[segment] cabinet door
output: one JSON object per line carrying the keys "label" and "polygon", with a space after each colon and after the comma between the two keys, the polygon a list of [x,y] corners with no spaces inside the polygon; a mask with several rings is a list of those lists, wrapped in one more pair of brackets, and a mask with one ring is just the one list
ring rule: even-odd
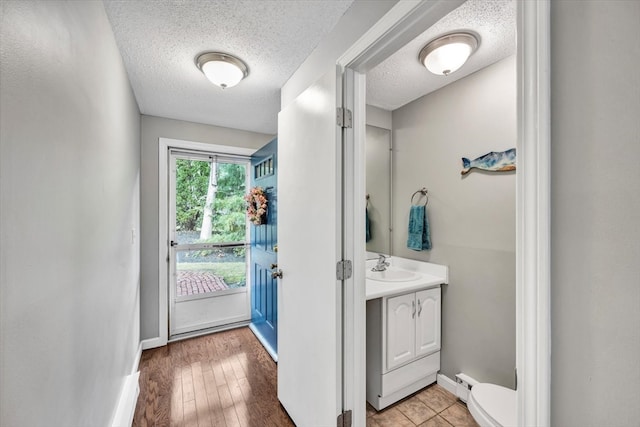
{"label": "cabinet door", "polygon": [[415,357],[415,332],[416,334],[415,321],[416,310],[415,293],[388,298],[386,306],[386,369],[390,370],[411,360]]}
{"label": "cabinet door", "polygon": [[416,304],[417,306],[415,338],[416,346],[416,356],[426,355],[434,352],[440,350],[441,344],[441,288],[434,288],[416,292]]}

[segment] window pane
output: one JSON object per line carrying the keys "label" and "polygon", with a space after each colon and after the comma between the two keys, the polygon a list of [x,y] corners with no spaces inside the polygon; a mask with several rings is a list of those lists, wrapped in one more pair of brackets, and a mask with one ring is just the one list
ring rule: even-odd
{"label": "window pane", "polygon": [[212,221],[212,235],[205,241],[211,241],[219,243],[224,242],[229,242],[248,241],[246,225],[246,219],[244,195],[247,191],[246,184],[246,169],[247,165],[231,163],[218,163],[217,172],[217,190],[215,193],[215,197]]}
{"label": "window pane", "polygon": [[176,162],[176,223],[177,239],[180,244],[187,243],[194,240],[194,236],[198,236],[201,229],[206,201],[211,172],[211,163],[206,160],[179,159]]}
{"label": "window pane", "polygon": [[210,242],[220,243],[227,242],[247,241],[246,230],[245,207],[243,197],[246,191],[246,164],[241,164],[218,162],[212,162],[208,160],[176,159],[176,239],[179,244]]}

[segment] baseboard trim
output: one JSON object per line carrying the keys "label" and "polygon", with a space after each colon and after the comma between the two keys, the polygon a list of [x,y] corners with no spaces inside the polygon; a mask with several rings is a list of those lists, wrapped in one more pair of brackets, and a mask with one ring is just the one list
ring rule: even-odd
{"label": "baseboard trim", "polygon": [[437,377],[437,384],[453,394],[456,395],[456,382],[453,380],[442,374],[438,374]]}
{"label": "baseboard trim", "polygon": [[138,382],[139,378],[139,372],[136,372],[126,377],[116,411],[113,420],[112,427],[129,427],[132,425],[138,396],[140,391]]}
{"label": "baseboard trim", "polygon": [[131,373],[125,379],[120,393],[120,397],[113,418],[112,427],[129,427],[133,424],[133,419],[139,393],[139,374],[138,370],[142,352],[143,350],[143,342],[140,342],[132,365]]}
{"label": "baseboard trim", "polygon": [[163,340],[159,337],[155,337],[157,338],[153,338],[142,340],[141,343],[141,349],[144,350],[154,348],[161,347],[167,344],[167,342]]}
{"label": "baseboard trim", "polygon": [[139,366],[143,349],[143,345],[140,341],[138,348],[134,361],[131,371],[131,374],[137,373]]}

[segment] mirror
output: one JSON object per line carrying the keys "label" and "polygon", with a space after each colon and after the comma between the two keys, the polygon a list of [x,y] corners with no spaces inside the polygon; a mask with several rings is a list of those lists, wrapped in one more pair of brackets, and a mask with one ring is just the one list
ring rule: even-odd
{"label": "mirror", "polygon": [[387,254],[391,254],[391,237],[392,229],[391,216],[392,184],[392,145],[391,130],[367,124],[366,129],[366,184],[368,227],[366,247],[366,251]]}

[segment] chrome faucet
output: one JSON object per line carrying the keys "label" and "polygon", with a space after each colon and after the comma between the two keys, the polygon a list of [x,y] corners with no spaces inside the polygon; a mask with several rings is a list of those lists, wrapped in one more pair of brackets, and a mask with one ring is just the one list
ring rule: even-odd
{"label": "chrome faucet", "polygon": [[386,267],[390,266],[389,262],[386,262],[386,256],[382,254],[379,254],[379,258],[376,266],[372,268],[372,271],[377,272],[385,271]]}

